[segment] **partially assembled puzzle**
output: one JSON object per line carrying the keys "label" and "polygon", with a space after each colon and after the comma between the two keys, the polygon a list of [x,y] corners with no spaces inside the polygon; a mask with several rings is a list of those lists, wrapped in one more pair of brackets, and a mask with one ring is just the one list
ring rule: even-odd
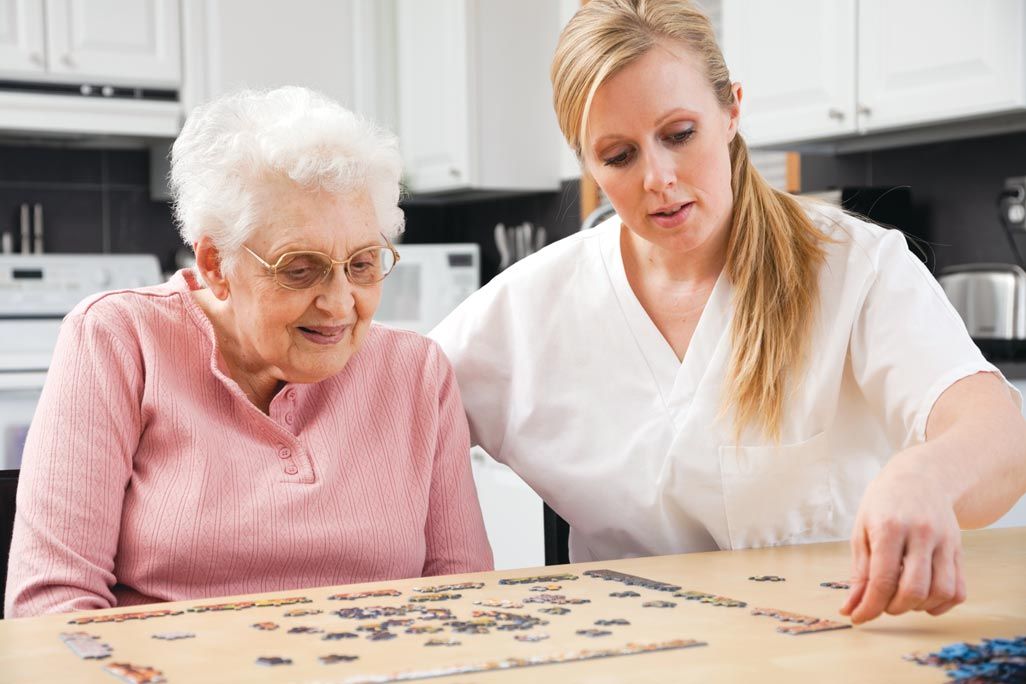
{"label": "partially assembled puzzle", "polygon": [[[507,595],[500,598],[490,596],[485,582],[471,582],[416,586],[406,595],[396,588],[329,594],[318,601],[302,595],[197,605],[179,610],[158,608],[114,615],[82,615],[69,620],[69,629],[58,636],[76,657],[93,662],[115,678],[134,684],[151,684],[168,681],[161,656],[178,659],[191,647],[217,638],[220,625],[205,635],[197,620],[182,616],[233,613],[246,615],[239,628],[249,630],[262,651],[250,660],[252,667],[288,670],[301,662],[315,662],[329,669],[332,680],[353,684],[397,682],[648,654],[707,646],[699,635],[661,633],[664,638],[636,638],[645,616],[675,609],[682,600],[717,608],[748,609],[746,601],[610,570],[586,570],[581,576],[565,573],[503,578],[494,587]],[[408,657],[410,648],[442,649],[446,663],[429,667],[370,672],[360,665],[365,642],[394,641],[407,644],[392,661],[416,662]],[[775,632],[793,636],[850,628],[849,624],[772,608],[750,608],[751,620],[776,619]],[[118,643],[109,628],[104,638],[87,630],[113,624],[137,632],[144,629],[153,640],[152,657],[147,663],[129,662],[118,656]],[[486,660],[461,654],[461,646],[484,635],[510,632],[505,653],[490,648]],[[597,615],[589,596],[602,597],[603,604],[622,606],[631,619],[614,613]],[[595,648],[557,647],[562,642],[580,643],[576,636],[595,641]],[[549,640],[556,625],[575,637]],[[754,576],[748,579],[760,582],[783,582],[782,576]]]}
{"label": "partially assembled puzzle", "polygon": [[[705,608],[680,608],[684,604],[734,610],[709,615],[744,615],[754,628],[791,637],[851,629],[847,623],[770,607],[750,607],[746,601],[612,570],[596,569],[577,574],[559,573],[503,578],[490,587],[482,581],[417,586],[405,593],[394,588],[336,594],[323,590],[297,595],[227,602],[203,603],[180,609],[161,608],[116,614],[84,614],[68,619],[68,628],[57,636],[82,664],[132,684],[152,684],[171,680],[167,672],[183,660],[198,661],[201,654],[219,647],[229,632],[245,631],[247,638],[232,640],[256,650],[252,655],[232,654],[239,666],[253,670],[232,673],[236,681],[259,680],[261,671],[281,673],[287,681],[310,680],[309,667],[324,673],[316,679],[358,684],[401,682],[469,674],[512,671],[567,663],[700,648],[710,644],[702,634],[687,634],[689,621],[666,616]],[[1024,653],[1021,639],[1011,642],[995,641],[986,645],[1008,670]],[[119,655],[119,636],[135,643],[134,657]],[[783,582],[787,579],[772,574],[747,577],[756,582]],[[947,664],[948,651],[915,661]],[[846,582],[824,581],[821,588],[846,589]],[[147,661],[141,663],[139,641],[145,633]],[[961,662],[981,662],[981,650],[962,658]],[[368,642],[393,642],[374,647]]]}

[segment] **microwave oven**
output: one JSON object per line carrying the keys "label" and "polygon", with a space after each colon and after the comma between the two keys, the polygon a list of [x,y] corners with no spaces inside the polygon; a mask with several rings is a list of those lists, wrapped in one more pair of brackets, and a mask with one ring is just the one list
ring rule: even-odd
{"label": "microwave oven", "polygon": [[382,296],[374,321],[425,335],[480,286],[480,249],[477,243],[452,243],[448,244],[397,244],[400,259],[382,285]]}

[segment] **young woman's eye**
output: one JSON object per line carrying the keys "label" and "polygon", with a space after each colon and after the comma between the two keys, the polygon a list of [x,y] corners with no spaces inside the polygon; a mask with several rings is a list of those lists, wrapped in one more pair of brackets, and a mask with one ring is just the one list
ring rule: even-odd
{"label": "young woman's eye", "polygon": [[616,155],[603,159],[603,164],[607,166],[621,167],[629,163],[631,155],[629,150],[625,150]]}
{"label": "young woman's eye", "polygon": [[681,131],[671,134],[666,137],[667,141],[673,144],[682,144],[687,142],[693,135],[695,131],[694,128],[688,128]]}

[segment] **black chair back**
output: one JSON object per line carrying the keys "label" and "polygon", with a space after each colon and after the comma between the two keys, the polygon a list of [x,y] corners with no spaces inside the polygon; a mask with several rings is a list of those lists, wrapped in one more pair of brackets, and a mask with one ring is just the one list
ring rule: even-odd
{"label": "black chair back", "polygon": [[3,618],[4,597],[15,513],[16,495],[19,474],[19,470],[1,470],[0,475],[0,619]]}
{"label": "black chair back", "polygon": [[545,566],[569,564],[568,542],[570,528],[567,522],[551,509],[547,504],[543,504],[543,516],[545,547]]}

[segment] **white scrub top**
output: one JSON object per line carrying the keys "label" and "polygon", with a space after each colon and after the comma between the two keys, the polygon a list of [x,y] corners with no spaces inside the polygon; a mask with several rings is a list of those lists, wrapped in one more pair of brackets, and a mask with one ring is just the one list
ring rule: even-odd
{"label": "white scrub top", "polygon": [[750,428],[736,444],[731,412],[721,415],[722,395],[731,350],[732,286],[721,273],[681,363],[629,287],[620,250],[621,221],[615,216],[591,230],[568,237],[515,264],[470,297],[430,333],[454,364],[474,442],[519,474],[570,526],[571,562],[833,540],[849,536],[863,491],[893,453],[925,440],[926,421],[937,397],[956,380],[980,371],[998,372],[980,353],[934,278],[908,249],[903,234],[857,220],[831,208],[811,208],[810,217],[838,243],[826,245],[827,257],[819,275],[820,298],[811,331],[810,363],[785,404],[779,447]]}

